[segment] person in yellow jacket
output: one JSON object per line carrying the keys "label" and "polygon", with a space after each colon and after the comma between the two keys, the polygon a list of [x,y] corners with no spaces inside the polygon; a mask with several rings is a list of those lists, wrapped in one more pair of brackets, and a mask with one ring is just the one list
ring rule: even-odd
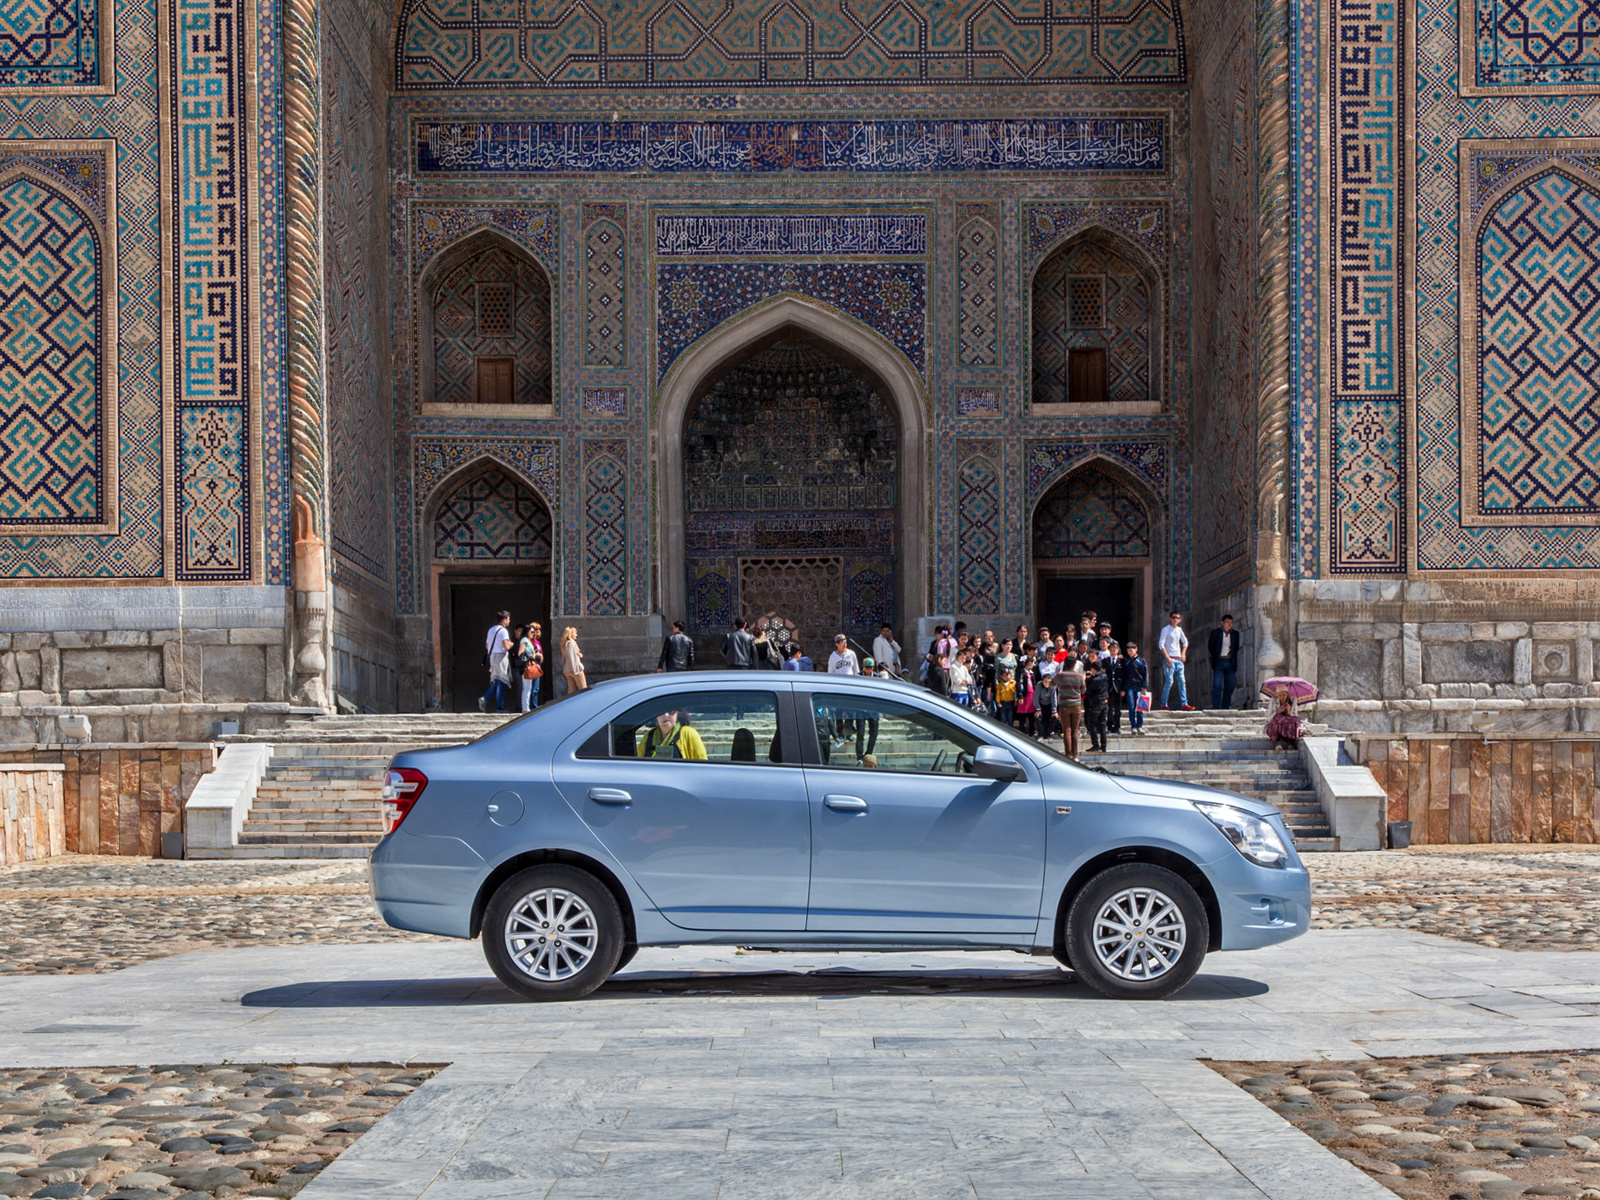
{"label": "person in yellow jacket", "polygon": [[649,729],[638,741],[637,750],[638,757],[648,757],[705,761],[708,757],[704,744],[699,734],[685,722],[679,723],[679,713],[673,709],[657,715],[655,726]]}

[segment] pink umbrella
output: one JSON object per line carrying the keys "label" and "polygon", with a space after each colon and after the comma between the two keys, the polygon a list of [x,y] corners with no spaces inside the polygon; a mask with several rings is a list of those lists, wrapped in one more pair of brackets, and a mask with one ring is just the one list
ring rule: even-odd
{"label": "pink umbrella", "polygon": [[1263,682],[1261,689],[1262,693],[1275,697],[1285,692],[1296,702],[1309,702],[1317,699],[1318,689],[1307,680],[1297,677],[1274,677]]}

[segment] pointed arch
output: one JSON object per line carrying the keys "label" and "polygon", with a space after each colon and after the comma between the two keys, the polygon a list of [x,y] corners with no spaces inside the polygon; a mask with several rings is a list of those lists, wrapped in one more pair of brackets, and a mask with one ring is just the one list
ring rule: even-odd
{"label": "pointed arch", "polygon": [[657,392],[656,453],[659,479],[658,505],[659,587],[662,611],[667,620],[679,619],[687,610],[683,435],[686,417],[708,387],[727,369],[789,335],[819,343],[873,383],[894,411],[899,427],[897,522],[901,533],[896,546],[898,625],[903,631],[928,611],[927,546],[913,533],[926,527],[925,463],[928,432],[928,399],[916,370],[903,354],[878,333],[817,302],[790,294],[752,307],[723,322],[684,351],[667,371]]}
{"label": "pointed arch", "polygon": [[510,332],[483,343],[486,348],[517,359],[519,405],[550,406],[554,401],[556,377],[555,292],[551,275],[528,247],[496,227],[479,227],[438,250],[420,272],[415,292],[419,405],[473,403],[460,397],[462,362],[454,363],[442,388],[438,363],[441,337],[453,357],[470,356],[475,338],[461,338],[440,323],[441,302],[464,320],[469,306],[476,317],[475,301],[469,296],[452,294],[474,282],[457,276],[497,253],[508,261],[497,274],[513,271],[523,286],[512,294]]}
{"label": "pointed arch", "polygon": [[552,539],[551,546],[552,562],[555,549],[557,507],[536,482],[514,464],[490,451],[486,451],[441,478],[431,489],[420,506],[421,518],[417,536],[422,539],[425,560],[434,561],[432,534],[442,507],[466,485],[483,476],[497,471],[531,494],[543,507],[548,517]]}
{"label": "pointed arch", "polygon": [[[1147,414],[1161,411],[1165,393],[1166,295],[1164,271],[1141,245],[1118,230],[1096,223],[1071,232],[1041,257],[1031,276],[1027,345],[1030,358],[1030,396],[1033,407],[1052,405],[1044,414],[1073,415]],[[1107,403],[1094,403],[1085,408],[1068,393],[1067,352],[1074,348],[1104,348],[1107,365]],[[1101,321],[1074,334],[1069,322],[1072,297],[1067,293],[1069,277],[1104,278]],[[1090,259],[1081,273],[1071,270],[1077,258]]]}
{"label": "pointed arch", "polygon": [[[1154,631],[1154,614],[1163,611],[1173,592],[1169,572],[1169,525],[1166,500],[1147,479],[1116,458],[1097,449],[1077,458],[1040,488],[1027,509],[1026,551],[1030,566],[1029,575],[1036,589],[1031,607],[1037,608],[1041,600],[1037,589],[1047,575],[1113,573],[1135,578],[1135,635],[1142,644]],[[1088,472],[1103,474],[1134,496],[1145,512],[1148,554],[1042,560],[1034,554],[1041,509]]]}
{"label": "pointed arch", "polygon": [[118,519],[117,298],[115,241],[89,201],[46,172],[18,162],[0,172],[0,245],[6,252],[0,278],[0,312],[9,331],[7,369],[12,378],[0,411],[0,426],[6,451],[0,455],[0,509],[8,513],[0,529],[15,535],[116,532]]}

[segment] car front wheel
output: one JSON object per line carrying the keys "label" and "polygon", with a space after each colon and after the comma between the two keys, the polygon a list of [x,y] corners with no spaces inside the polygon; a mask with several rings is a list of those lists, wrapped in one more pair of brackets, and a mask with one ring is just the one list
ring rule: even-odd
{"label": "car front wheel", "polygon": [[1176,873],[1152,864],[1132,863],[1109,868],[1091,879],[1076,896],[1068,912],[1065,935],[1070,961],[1077,975],[1090,987],[1108,997],[1120,999],[1159,999],[1178,991],[1195,975],[1209,947],[1210,931],[1204,907],[1194,889]]}
{"label": "car front wheel", "polygon": [[624,928],[620,910],[610,890],[591,874],[569,865],[545,864],[521,871],[504,882],[493,895],[485,912],[482,932],[485,957],[498,979],[525,998],[538,1001],[574,1000],[587,996],[613,973],[624,950]]}

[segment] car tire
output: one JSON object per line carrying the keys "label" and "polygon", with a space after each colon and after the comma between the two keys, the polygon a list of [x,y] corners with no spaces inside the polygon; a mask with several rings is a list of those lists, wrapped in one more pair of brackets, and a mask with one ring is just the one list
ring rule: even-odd
{"label": "car tire", "polygon": [[1152,864],[1134,863],[1110,867],[1089,880],[1074,899],[1066,918],[1065,939],[1067,955],[1077,976],[1093,990],[1114,999],[1161,999],[1179,990],[1196,974],[1210,945],[1210,930],[1205,908],[1195,890],[1175,872]]}
{"label": "car tire", "polygon": [[625,933],[620,909],[610,890],[591,874],[578,868],[559,864],[546,864],[523,870],[500,884],[486,908],[482,929],[483,947],[489,966],[502,982],[525,999],[537,1001],[566,1001],[579,999],[593,992],[613,973],[624,950]]}

